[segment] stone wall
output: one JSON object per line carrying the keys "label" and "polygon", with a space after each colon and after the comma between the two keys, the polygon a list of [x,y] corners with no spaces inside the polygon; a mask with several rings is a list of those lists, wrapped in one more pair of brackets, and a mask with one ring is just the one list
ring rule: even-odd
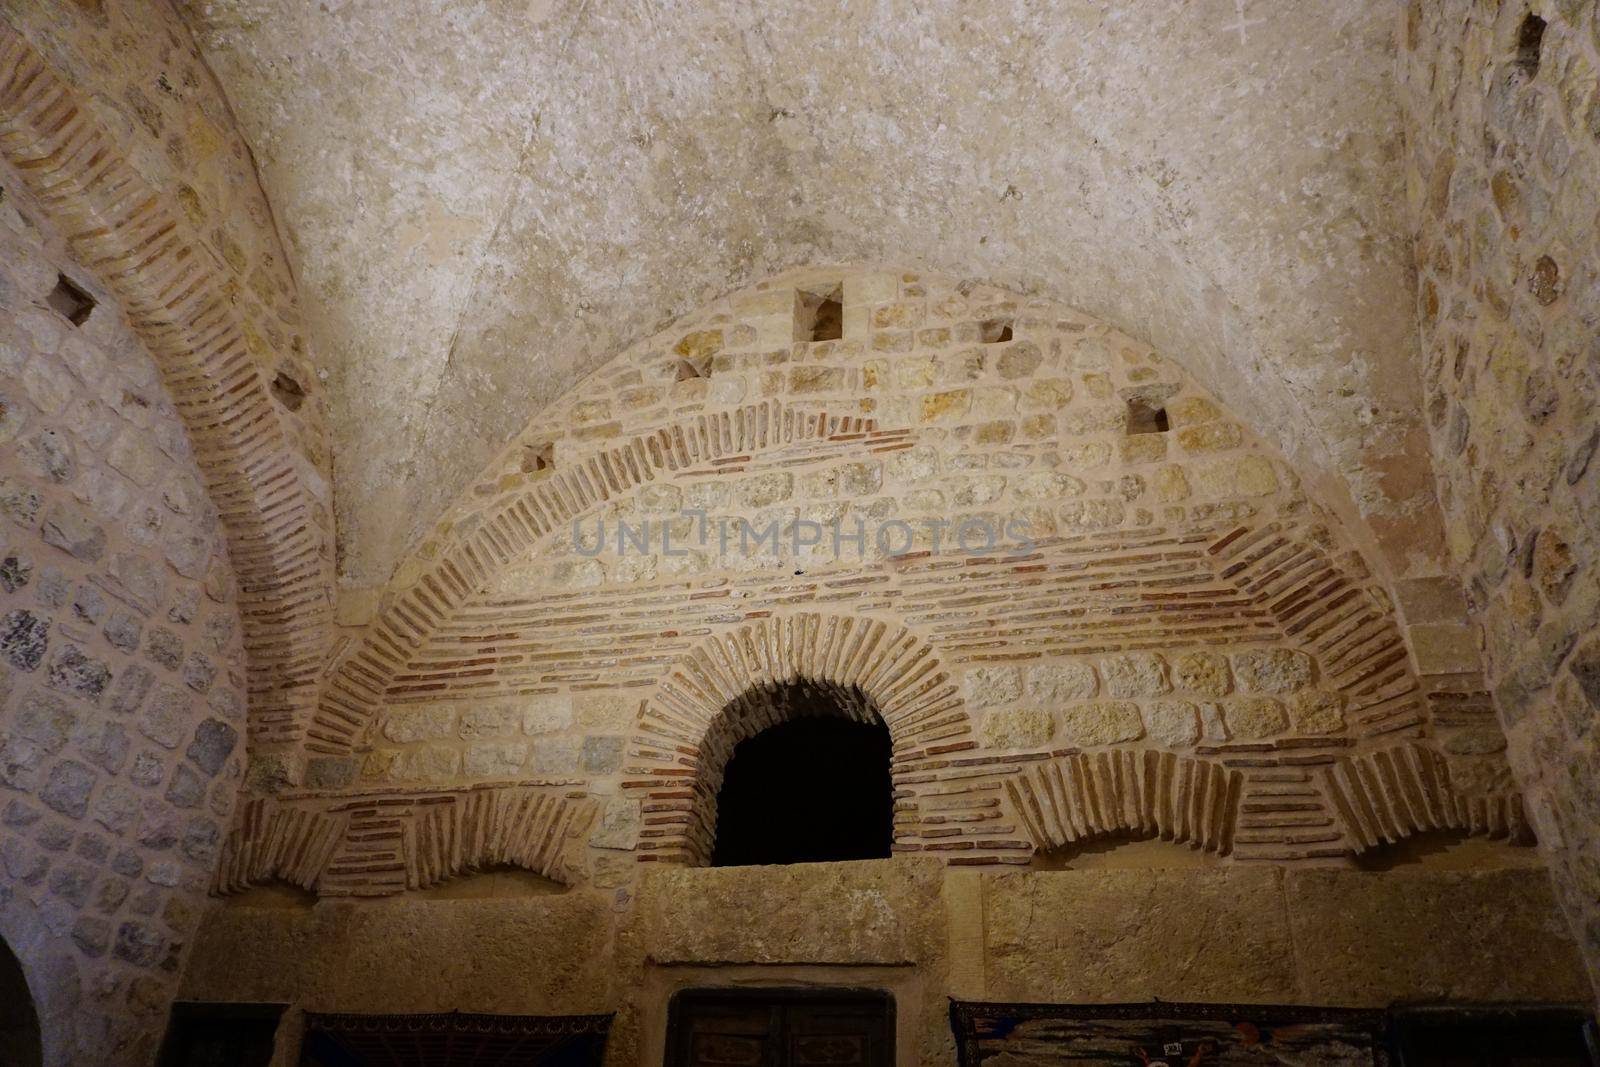
{"label": "stone wall", "polygon": [[896,1002],[897,1062],[910,1067],[955,1064],[946,998],[1091,1003],[1151,1000],[1384,1007],[1399,1000],[1569,1002],[1587,995],[1583,970],[1552,897],[1547,873],[1536,867],[1467,872],[1161,868],[1000,873],[955,870],[922,856],[781,868],[656,868],[642,880],[632,908],[620,913],[595,889],[454,900],[420,894],[369,902],[249,897],[210,913],[180,992],[185,999],[288,1003],[273,1064],[293,1067],[303,1030],[303,1012],[489,1011],[514,1014],[615,1013],[607,1060],[614,1067],[661,1064],[669,997],[680,988],[837,985],[889,990]]}
{"label": "stone wall", "polygon": [[294,281],[246,146],[234,126],[230,109],[184,27],[165,0],[149,2],[27,0],[0,11],[0,155],[12,168],[12,184],[34,193],[37,213],[67,238],[67,249],[114,297],[160,372],[219,517],[239,583],[243,639],[248,656],[253,745],[292,750],[304,726],[325,657],[332,598],[333,538],[328,451],[316,367],[300,323]]}
{"label": "stone wall", "polygon": [[512,862],[562,882],[626,889],[639,862],[705,862],[723,764],[739,739],[789,714],[767,683],[800,680],[881,716],[894,739],[895,847],[966,865],[1016,864],[1096,838],[1161,835],[1237,861],[1308,863],[1359,853],[1432,829],[1530,840],[1459,598],[1444,578],[1391,581],[1370,565],[1359,520],[1321,506],[1286,462],[1170,360],[1101,323],[1061,306],[975,283],[886,269],[807,268],[737,292],[672,324],[607,364],[509,445],[378,598],[343,600],[344,642],[308,737],[310,789],[252,799],[226,849],[218,885],[229,892],[276,878],[327,895],[372,895],[421,888],[485,863]]}
{"label": "stone wall", "polygon": [[1461,569],[1471,610],[1484,624],[1487,662],[1518,774],[1557,870],[1557,881],[1598,979],[1600,963],[1600,646],[1593,636],[1600,618],[1600,463],[1592,462],[1600,437],[1595,415],[1600,392],[1600,224],[1600,19],[1592,2],[1557,0],[1512,4],[1454,0],[1408,5],[1401,72],[1408,122],[1410,196],[1414,217],[1428,415],[1452,551]]}
{"label": "stone wall", "polygon": [[[245,685],[236,594],[218,523],[181,423],[153,362],[109,296],[43,227],[41,209],[23,193],[14,173],[0,165],[0,764],[0,934],[21,960],[41,1016],[47,1064],[149,1063],[196,925],[242,775]],[[47,303],[63,274],[96,304],[77,325]]]}

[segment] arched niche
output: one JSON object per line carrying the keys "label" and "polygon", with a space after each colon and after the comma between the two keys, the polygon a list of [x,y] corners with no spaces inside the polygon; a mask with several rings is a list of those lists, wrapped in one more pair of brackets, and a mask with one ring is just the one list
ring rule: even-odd
{"label": "arched niche", "polygon": [[828,709],[826,713],[860,723],[882,722],[891,740],[891,775],[902,818],[913,818],[918,801],[909,788],[919,761],[944,744],[960,745],[971,733],[962,697],[931,648],[905,628],[872,618],[799,613],[769,617],[705,642],[674,667],[639,712],[626,787],[641,799],[646,814],[638,843],[640,854],[668,861],[704,866],[713,856],[717,824],[717,798],[728,762],[739,743],[770,727]]}
{"label": "arched niche", "polygon": [[39,1067],[42,1063],[42,1046],[40,1025],[34,1003],[22,966],[5,942],[0,939],[0,1067]]}
{"label": "arched niche", "polygon": [[[716,837],[710,859],[712,867],[888,858],[893,841],[892,737],[871,701],[855,687],[817,686],[802,678],[751,692],[732,704],[715,726],[707,746],[721,765],[707,768],[707,779],[721,782],[714,800]],[[739,722],[737,715],[761,708],[760,722]]]}

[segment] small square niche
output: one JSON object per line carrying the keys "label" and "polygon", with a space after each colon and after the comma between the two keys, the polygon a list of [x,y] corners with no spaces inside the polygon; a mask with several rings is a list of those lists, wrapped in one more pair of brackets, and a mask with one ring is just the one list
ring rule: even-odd
{"label": "small square niche", "polygon": [[1128,400],[1127,434],[1132,435],[1169,432],[1169,422],[1166,410],[1159,402],[1137,397]]}
{"label": "small square niche", "polygon": [[546,441],[523,446],[520,464],[521,471],[528,474],[549,470],[555,465],[554,442]]}
{"label": "small square niche", "polygon": [[50,308],[63,316],[74,326],[81,326],[87,321],[95,306],[95,300],[81,287],[62,274],[58,274],[57,283],[45,300]]}
{"label": "small square niche", "polygon": [[829,287],[797,290],[795,295],[794,314],[794,340],[798,342],[817,342],[843,339],[843,302],[842,283]]}
{"label": "small square niche", "polygon": [[984,320],[979,323],[979,339],[981,343],[988,344],[1010,342],[1013,338],[1013,321],[1009,318],[994,318]]}

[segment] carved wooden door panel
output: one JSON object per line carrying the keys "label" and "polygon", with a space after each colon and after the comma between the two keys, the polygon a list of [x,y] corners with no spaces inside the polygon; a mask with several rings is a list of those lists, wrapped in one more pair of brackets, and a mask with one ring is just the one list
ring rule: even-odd
{"label": "carved wooden door panel", "polygon": [[683,991],[673,999],[666,1062],[669,1067],[889,1067],[893,1060],[893,1003],[886,993],[876,992],[794,990]]}

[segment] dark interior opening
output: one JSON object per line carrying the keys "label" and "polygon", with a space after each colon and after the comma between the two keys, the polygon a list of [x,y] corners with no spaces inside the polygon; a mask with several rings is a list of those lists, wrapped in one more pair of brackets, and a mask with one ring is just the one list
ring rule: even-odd
{"label": "dark interior opening", "polygon": [[1584,1009],[1539,1006],[1470,1008],[1418,1006],[1393,1009],[1391,1037],[1395,1062],[1401,1067],[1593,1067],[1600,1062],[1600,1036],[1592,1016]]}
{"label": "dark interior opening", "polygon": [[843,339],[842,285],[837,285],[825,290],[797,291],[795,299],[794,340],[801,342],[813,342]]}
{"label": "dark interior opening", "polygon": [[1010,342],[1013,338],[1013,325],[1011,319],[990,319],[981,322],[979,328],[981,342],[986,344],[993,343]]}
{"label": "dark interior opening", "polygon": [[173,1006],[168,1027],[157,1062],[159,1067],[268,1067],[273,1055],[277,1030],[285,1005],[277,1004],[177,1002]]}
{"label": "dark interior opening", "polygon": [[1538,15],[1529,13],[1520,26],[1517,43],[1516,64],[1530,78],[1536,75],[1540,65],[1542,49],[1542,41],[1547,23]]}
{"label": "dark interior opening", "polygon": [[804,717],[774,726],[738,744],[728,764],[717,803],[717,829],[712,866],[734,866],[856,860],[889,857],[893,838],[893,801],[890,771],[891,741],[886,725],[833,717]]}
{"label": "dark interior opening", "polygon": [[1128,435],[1169,432],[1168,416],[1164,406],[1141,398],[1133,398],[1128,401],[1127,431]]}
{"label": "dark interior opening", "polygon": [[80,326],[86,322],[95,306],[95,301],[86,291],[74,283],[63,274],[59,274],[56,285],[46,298],[47,305],[67,319],[75,326]]}
{"label": "dark interior opening", "polygon": [[303,386],[294,378],[287,373],[279,371],[271,383],[271,390],[275,398],[286,408],[291,411],[298,411],[303,404],[306,394]]}
{"label": "dark interior opening", "polygon": [[895,1004],[892,995],[881,990],[806,988],[683,989],[672,996],[668,1008],[666,1064],[670,1067],[708,1067],[739,1064],[785,1067],[830,1064],[852,1067],[888,1067],[895,1062],[894,1045]]}
{"label": "dark interior opening", "polygon": [[709,367],[698,365],[694,362],[685,358],[680,358],[677,362],[675,374],[675,381],[680,381],[700,379],[709,377]]}
{"label": "dark interior opening", "polygon": [[36,1012],[21,965],[4,941],[0,939],[0,1067],[38,1067],[42,1062],[41,1034]]}
{"label": "dark interior opening", "polygon": [[523,473],[533,473],[550,469],[554,464],[554,445],[552,441],[523,446],[520,466]]}

